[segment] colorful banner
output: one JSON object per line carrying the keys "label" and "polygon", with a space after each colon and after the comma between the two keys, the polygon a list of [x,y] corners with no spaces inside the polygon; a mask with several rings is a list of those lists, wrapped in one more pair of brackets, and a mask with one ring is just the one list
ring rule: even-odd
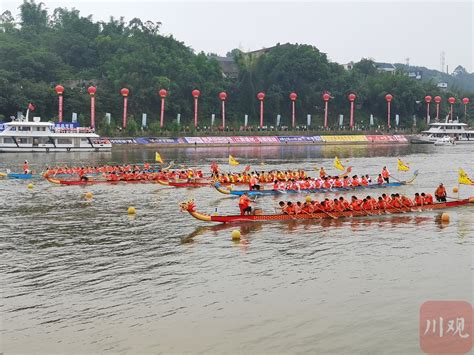
{"label": "colorful banner", "polygon": [[278,138],[281,143],[285,143],[292,142],[290,143],[296,142],[307,143],[314,142],[313,137],[309,136],[279,136]]}
{"label": "colorful banner", "polygon": [[[315,143],[364,142],[368,143],[372,142],[377,143],[408,143],[407,137],[400,135],[370,135],[366,136],[362,135],[329,135],[327,136],[221,136],[199,137],[184,137],[180,138],[158,137],[119,138],[114,138],[110,139],[112,144],[169,144],[216,145],[240,144],[244,145],[255,144],[275,144],[298,143],[306,144]],[[0,124],[0,131],[3,125]]]}
{"label": "colorful banner", "polygon": [[329,135],[327,136],[320,136],[322,137],[322,141],[327,142],[363,142],[367,141],[367,139],[365,135],[339,135],[335,136]]}
{"label": "colorful banner", "polygon": [[407,138],[405,136],[399,135],[392,135],[394,136],[388,135],[369,135],[367,136],[366,136],[368,141],[375,142],[408,142]]}

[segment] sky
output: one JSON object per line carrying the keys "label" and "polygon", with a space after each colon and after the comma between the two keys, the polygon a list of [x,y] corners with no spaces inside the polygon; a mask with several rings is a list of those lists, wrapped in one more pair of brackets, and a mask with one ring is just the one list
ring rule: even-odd
{"label": "sky", "polygon": [[[58,1],[42,0],[51,14],[55,7],[77,8],[84,17],[92,13],[94,20],[108,20],[111,15],[117,18],[123,16],[127,22],[133,18],[162,22],[161,33],[175,37],[198,52],[224,54],[236,47],[246,51],[270,47],[278,43],[297,43],[314,45],[332,60],[342,64],[366,58],[370,58],[380,62],[406,63],[408,58],[410,65],[423,66],[441,70],[440,52],[445,52],[445,62],[450,73],[457,65],[462,65],[471,73],[474,69],[473,60],[474,56],[473,33],[474,1],[389,1],[385,0],[373,1],[341,0],[329,1],[280,1],[262,0],[258,1],[228,0],[212,1],[186,0],[165,1],[159,0],[64,0]],[[0,0],[1,11],[10,10],[17,16],[21,0]]]}

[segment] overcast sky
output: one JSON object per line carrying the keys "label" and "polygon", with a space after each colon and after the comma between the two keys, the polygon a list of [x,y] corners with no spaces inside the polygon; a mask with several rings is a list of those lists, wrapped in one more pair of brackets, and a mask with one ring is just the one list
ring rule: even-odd
{"label": "overcast sky", "polygon": [[[233,1],[225,0],[204,2],[195,0],[182,1],[122,0],[68,0],[54,1],[44,0],[47,9],[51,11],[57,7],[75,7],[85,16],[92,14],[95,20],[106,20],[111,16],[117,17],[124,16],[126,21],[136,17],[141,19],[162,22],[162,33],[171,35],[197,51],[211,52],[224,55],[232,49],[254,50],[285,42],[312,44],[327,54],[331,60],[341,63],[358,60],[363,57],[372,58],[378,61],[405,63],[408,57],[411,65],[425,66],[440,70],[440,52],[445,51],[445,61],[451,71],[459,64],[464,66],[468,71],[473,72],[473,26],[474,10],[473,1],[456,2],[452,1],[407,2],[393,1],[295,1]],[[17,14],[21,0],[0,0],[3,11],[7,9]]]}

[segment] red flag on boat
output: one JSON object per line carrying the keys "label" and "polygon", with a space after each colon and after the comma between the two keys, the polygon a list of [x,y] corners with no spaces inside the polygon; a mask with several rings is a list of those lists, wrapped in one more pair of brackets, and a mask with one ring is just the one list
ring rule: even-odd
{"label": "red flag on boat", "polygon": [[245,171],[250,171],[251,168],[250,165],[247,165],[244,170]]}
{"label": "red flag on boat", "polygon": [[29,103],[28,106],[28,108],[30,111],[34,111],[35,110],[35,106],[31,103]]}

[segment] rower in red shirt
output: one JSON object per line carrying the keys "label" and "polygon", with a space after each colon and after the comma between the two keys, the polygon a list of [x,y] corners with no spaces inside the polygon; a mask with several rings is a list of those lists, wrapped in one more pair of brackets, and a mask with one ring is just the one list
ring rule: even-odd
{"label": "rower in red shirt", "polygon": [[356,196],[352,196],[351,201],[351,209],[355,211],[359,211],[361,210],[361,206],[362,201],[358,199],[357,198]]}
{"label": "rower in red shirt", "polygon": [[361,185],[364,186],[368,186],[369,183],[368,182],[367,178],[364,176],[362,176],[361,181]]}
{"label": "rower in red shirt", "polygon": [[350,210],[350,203],[346,200],[345,199],[345,198],[341,196],[340,198],[339,196],[339,203],[343,208],[344,211]]}
{"label": "rower in red shirt", "polygon": [[433,197],[432,195],[428,193],[429,194],[422,193],[421,195],[424,199],[424,203],[425,205],[429,204],[433,204]]}
{"label": "rower in red shirt", "polygon": [[381,185],[382,184],[384,183],[384,180],[381,174],[379,174],[377,180],[377,184]]}
{"label": "rower in red shirt", "polygon": [[339,188],[343,186],[343,182],[340,180],[339,176],[336,176],[334,182],[334,187],[335,187]]}
{"label": "rower in red shirt", "polygon": [[247,195],[245,192],[244,194],[240,196],[239,201],[239,206],[241,215],[250,214],[251,210],[250,203],[253,202]]}
{"label": "rower in red shirt", "polygon": [[382,197],[379,197],[377,203],[377,209],[384,210],[387,208],[387,204],[386,203]]}
{"label": "rower in red shirt", "polygon": [[414,205],[419,206],[423,206],[424,204],[424,199],[419,193],[415,193],[415,197],[413,201],[414,203]]}

